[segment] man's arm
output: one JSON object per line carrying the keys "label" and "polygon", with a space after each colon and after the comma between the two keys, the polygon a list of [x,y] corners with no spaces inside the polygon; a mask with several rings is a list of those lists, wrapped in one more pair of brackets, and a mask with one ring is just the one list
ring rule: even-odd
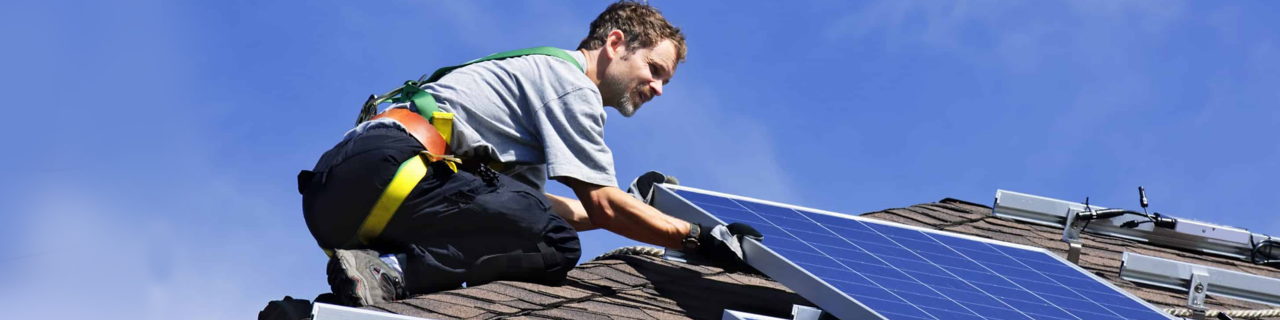
{"label": "man's arm", "polygon": [[561,177],[556,180],[565,184],[573,190],[580,201],[579,205],[585,212],[590,223],[595,227],[602,228],[631,239],[642,242],[665,247],[678,249],[682,247],[682,240],[688,235],[690,228],[689,223],[663,213],[615,187],[594,185],[569,177]]}
{"label": "man's arm", "polygon": [[551,202],[553,212],[565,219],[575,230],[579,232],[593,230],[599,228],[591,222],[588,214],[580,201],[547,193],[546,196]]}

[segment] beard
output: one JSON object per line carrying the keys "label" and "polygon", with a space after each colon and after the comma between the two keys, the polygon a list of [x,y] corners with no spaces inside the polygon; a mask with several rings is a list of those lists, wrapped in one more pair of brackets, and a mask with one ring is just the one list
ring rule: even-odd
{"label": "beard", "polygon": [[613,77],[609,77],[601,81],[601,86],[602,92],[609,92],[616,96],[616,98],[611,97],[613,101],[606,100],[607,104],[613,106],[619,113],[625,117],[629,117],[633,116],[643,103],[638,95],[644,88],[641,86],[631,87],[627,84]]}

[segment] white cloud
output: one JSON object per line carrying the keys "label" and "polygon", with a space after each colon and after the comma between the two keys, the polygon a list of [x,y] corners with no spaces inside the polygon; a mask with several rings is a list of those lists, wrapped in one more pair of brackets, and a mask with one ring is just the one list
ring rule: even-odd
{"label": "white cloud", "polygon": [[[132,224],[123,216],[108,214],[105,201],[101,196],[75,189],[81,183],[67,177],[44,179],[45,183],[33,186],[32,197],[25,199],[22,214],[32,217],[23,228],[23,248],[49,253],[13,262],[6,271],[6,289],[0,292],[4,297],[1,301],[10,305],[0,307],[16,319],[67,318],[99,318],[103,316],[123,318],[147,318],[146,301],[152,298],[148,288],[153,281],[148,275],[149,270],[144,249],[149,244],[139,233],[138,225]],[[171,239],[153,239],[165,242]]]}
{"label": "white cloud", "polygon": [[1079,156],[1100,151],[1087,143],[1101,134],[1099,128],[1116,124],[1117,115],[1132,113],[1144,107],[1153,97],[1152,82],[1139,62],[1150,59],[1137,51],[1138,41],[1157,42],[1168,36],[1166,31],[1186,16],[1185,2],[1151,1],[1066,1],[1067,8],[1061,8],[1062,3],[1039,3],[1032,5],[1014,5],[990,2],[879,1],[870,3],[833,24],[827,33],[835,38],[882,39],[888,52],[902,45],[943,52],[992,73],[1004,72],[1017,76],[1033,76],[1040,72],[1061,73],[1063,66],[1075,80],[1061,89],[1076,91],[1072,99],[1051,101],[1032,107],[1052,116],[1041,119],[1021,119],[1045,123],[1047,128],[1039,137],[1032,135],[1018,138],[1033,144],[1055,146],[1047,151],[1027,156],[1028,170],[1047,172],[1063,170]]}
{"label": "white cloud", "polygon": [[1104,20],[1111,23],[1134,24],[1145,32],[1160,32],[1181,18],[1185,12],[1188,1],[1168,1],[1156,0],[1122,1],[1086,0],[1084,1],[1070,1],[1064,2],[1071,7],[1072,11],[1088,19]]}
{"label": "white cloud", "polygon": [[[323,258],[319,250],[296,252],[311,239],[276,239],[286,231],[261,218],[271,207],[254,201],[256,197],[224,187],[233,182],[195,178],[210,187],[180,186],[181,194],[159,189],[147,192],[158,198],[141,201],[108,186],[66,175],[46,177],[29,186],[18,208],[24,217],[16,246],[26,252],[45,252],[35,256],[4,262],[0,267],[5,287],[0,293],[0,308],[11,319],[236,319],[251,318],[269,301],[290,294],[305,300],[326,289],[323,278]],[[167,199],[198,194],[202,199]],[[307,278],[309,285],[297,286]]]}

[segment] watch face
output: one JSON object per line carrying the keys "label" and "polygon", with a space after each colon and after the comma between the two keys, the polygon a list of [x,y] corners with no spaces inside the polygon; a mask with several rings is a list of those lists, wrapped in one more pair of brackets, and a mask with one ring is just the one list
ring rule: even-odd
{"label": "watch face", "polygon": [[693,252],[697,249],[698,245],[698,243],[696,239],[687,238],[682,241],[683,249],[683,251],[688,252]]}

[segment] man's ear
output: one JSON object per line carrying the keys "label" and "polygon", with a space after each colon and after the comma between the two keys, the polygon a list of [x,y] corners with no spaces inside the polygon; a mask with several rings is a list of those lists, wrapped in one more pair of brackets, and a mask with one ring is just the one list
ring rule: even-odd
{"label": "man's ear", "polygon": [[625,55],[627,48],[627,42],[628,40],[623,32],[615,29],[610,32],[606,37],[604,51],[607,57],[611,60],[616,59]]}

